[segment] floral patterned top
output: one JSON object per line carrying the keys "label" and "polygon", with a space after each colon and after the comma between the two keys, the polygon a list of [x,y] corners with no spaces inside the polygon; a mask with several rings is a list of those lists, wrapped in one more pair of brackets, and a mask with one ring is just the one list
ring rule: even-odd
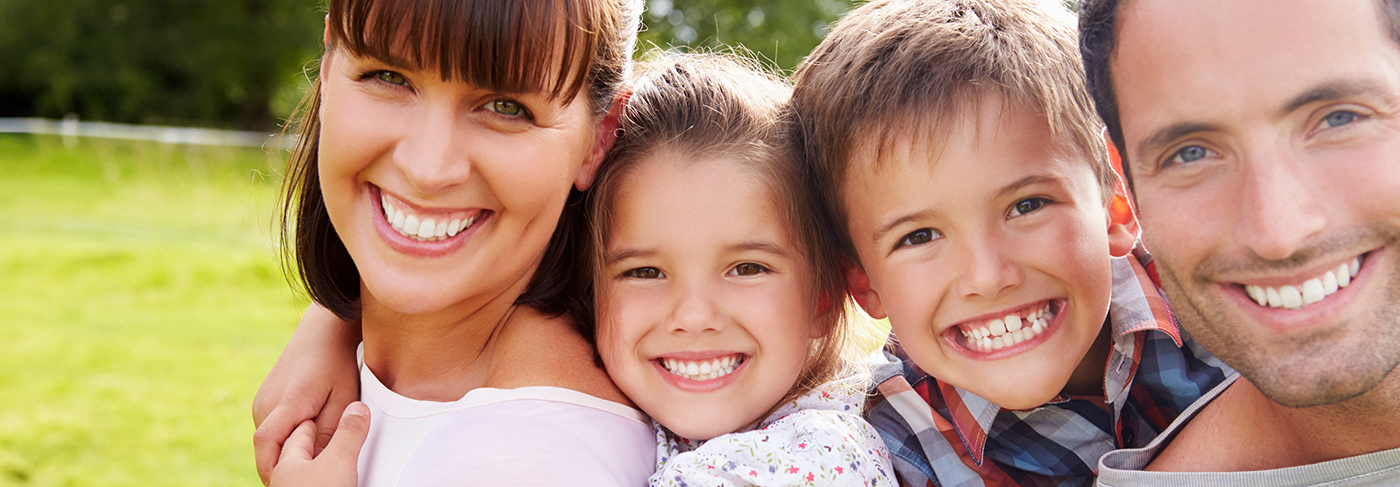
{"label": "floral patterned top", "polygon": [[786,404],[750,430],[723,435],[706,441],[693,441],[678,436],[656,422],[652,422],[657,438],[657,472],[648,480],[651,486],[697,487],[704,486],[897,486],[888,449],[874,428],[860,416],[865,397],[862,388],[827,384]]}

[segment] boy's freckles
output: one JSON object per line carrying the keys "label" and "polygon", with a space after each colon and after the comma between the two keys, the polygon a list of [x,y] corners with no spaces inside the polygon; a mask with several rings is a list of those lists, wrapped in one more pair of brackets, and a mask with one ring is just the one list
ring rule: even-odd
{"label": "boy's freckles", "polygon": [[[1107,312],[1111,285],[1110,253],[1125,254],[1132,248],[1131,236],[1110,238],[1112,223],[1090,162],[1070,151],[1060,150],[1044,118],[1022,107],[1002,107],[998,96],[984,96],[941,137],[904,137],[882,148],[883,161],[853,164],[841,191],[850,232],[871,290],[860,298],[871,315],[888,317],[900,344],[921,369],[1010,409],[1024,409],[1041,405],[1063,391],[1098,391],[1103,375],[1066,387],[1071,375],[1099,336]],[[990,330],[997,343],[987,348],[978,335]],[[1011,325],[1026,330],[1013,340],[1008,333]],[[1045,319],[1038,330],[1033,329],[1035,316]],[[940,141],[938,147],[928,147],[926,140]]]}

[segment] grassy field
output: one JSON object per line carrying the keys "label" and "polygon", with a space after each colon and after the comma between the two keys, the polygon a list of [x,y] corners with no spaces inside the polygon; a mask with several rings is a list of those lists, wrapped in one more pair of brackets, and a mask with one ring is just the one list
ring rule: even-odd
{"label": "grassy field", "polygon": [[255,149],[195,148],[148,143],[84,139],[69,147],[58,137],[0,135],[0,486],[163,486],[259,485],[252,463],[250,405],[255,389],[287,339],[307,301],[291,293],[276,264],[268,232],[277,179],[265,153]]}

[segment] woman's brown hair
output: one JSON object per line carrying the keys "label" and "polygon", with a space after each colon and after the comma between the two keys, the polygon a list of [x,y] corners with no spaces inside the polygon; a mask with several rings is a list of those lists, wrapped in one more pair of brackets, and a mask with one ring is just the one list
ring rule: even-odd
{"label": "woman's brown hair", "polygon": [[606,277],[595,271],[604,268],[606,247],[612,226],[614,198],[636,168],[655,162],[658,152],[678,156],[666,159],[666,164],[705,164],[718,158],[736,162],[759,177],[782,212],[789,235],[812,270],[811,302],[818,303],[818,324],[826,333],[824,338],[813,340],[800,377],[777,407],[839,377],[857,359],[851,351],[852,334],[858,332],[848,314],[843,266],[831,227],[812,210],[818,202],[797,159],[786,106],[792,90],[786,82],[762,69],[756,62],[733,55],[663,53],[639,69],[629,101],[620,118],[618,139],[601,167],[588,201],[589,220],[593,227],[590,251],[594,285]]}
{"label": "woman's brown hair", "polygon": [[[327,51],[346,48],[355,55],[386,60],[412,68],[437,70],[443,79],[459,80],[504,93],[543,92],[566,103],[583,92],[595,116],[605,115],[619,86],[628,75],[640,12],[638,0],[540,0],[528,2],[509,0],[330,0],[327,22]],[[318,79],[300,106],[292,128],[299,136],[285,174],[278,218],[284,266],[317,302],[347,321],[359,317],[360,275],[330,221],[318,181],[320,85]],[[581,209],[584,195],[574,189],[535,273],[517,302],[553,316],[568,314],[587,338],[592,338],[587,298],[582,248],[588,232]]]}

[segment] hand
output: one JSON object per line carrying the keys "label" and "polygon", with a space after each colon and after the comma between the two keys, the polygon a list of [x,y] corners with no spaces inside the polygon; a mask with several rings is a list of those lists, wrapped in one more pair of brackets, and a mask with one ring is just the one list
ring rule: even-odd
{"label": "hand", "polygon": [[316,486],[341,487],[355,487],[358,481],[357,462],[359,453],[366,439],[369,430],[370,420],[368,408],[362,402],[354,402],[345,408],[332,439],[319,454],[314,453],[316,424],[309,420],[303,421],[286,441],[276,466],[270,473],[269,486],[277,487]]}
{"label": "hand", "polygon": [[297,427],[306,420],[314,420],[313,456],[328,444],[347,405],[358,398],[359,375],[354,353],[360,340],[359,323],[346,323],[324,308],[313,304],[302,319],[287,347],[261,386],[253,402],[252,413],[257,430],[254,434],[255,459],[259,476],[265,485],[269,482],[272,469],[278,464],[284,443]]}

